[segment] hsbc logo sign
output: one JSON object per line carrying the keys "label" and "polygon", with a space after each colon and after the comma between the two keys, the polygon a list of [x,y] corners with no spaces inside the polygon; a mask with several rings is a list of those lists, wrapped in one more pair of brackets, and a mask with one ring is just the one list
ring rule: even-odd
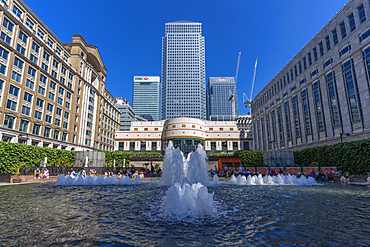
{"label": "hsbc logo sign", "polygon": [[134,80],[147,80],[150,78],[146,77],[135,77]]}
{"label": "hsbc logo sign", "polygon": [[156,82],[160,82],[160,78],[157,76],[135,76],[134,79],[134,81],[141,81]]}

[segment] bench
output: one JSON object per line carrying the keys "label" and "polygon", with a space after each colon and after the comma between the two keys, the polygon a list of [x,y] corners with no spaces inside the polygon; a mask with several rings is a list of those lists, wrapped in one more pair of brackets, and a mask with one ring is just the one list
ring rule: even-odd
{"label": "bench", "polygon": [[10,183],[11,181],[11,174],[9,173],[0,173],[0,182],[5,182]]}

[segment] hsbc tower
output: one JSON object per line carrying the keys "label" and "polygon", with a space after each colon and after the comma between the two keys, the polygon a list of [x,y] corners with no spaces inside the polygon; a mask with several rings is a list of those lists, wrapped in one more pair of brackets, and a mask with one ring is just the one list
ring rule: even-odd
{"label": "hsbc tower", "polygon": [[136,115],[139,115],[151,121],[159,121],[159,112],[160,78],[159,76],[134,76],[133,87],[132,106],[134,110]]}
{"label": "hsbc tower", "polygon": [[205,73],[205,43],[202,34],[202,24],[198,22],[183,21],[170,22],[165,24],[165,35],[162,40],[162,104],[161,119],[163,120],[181,117],[186,117],[206,120]]}

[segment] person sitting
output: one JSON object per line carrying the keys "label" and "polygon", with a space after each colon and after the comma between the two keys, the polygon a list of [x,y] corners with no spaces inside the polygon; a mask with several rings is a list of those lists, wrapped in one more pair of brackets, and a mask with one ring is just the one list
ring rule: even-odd
{"label": "person sitting", "polygon": [[81,175],[84,179],[86,177],[86,173],[85,169],[82,169],[81,174]]}
{"label": "person sitting", "polygon": [[76,172],[72,169],[74,168],[71,168],[70,176],[73,178],[76,176]]}
{"label": "person sitting", "polygon": [[316,174],[315,170],[312,170],[310,174],[310,176],[316,179]]}
{"label": "person sitting", "polygon": [[94,177],[96,174],[96,170],[94,168],[90,173],[91,177]]}
{"label": "person sitting", "polygon": [[161,168],[159,166],[158,171],[158,176],[161,176],[162,172]]}
{"label": "person sitting", "polygon": [[49,179],[49,172],[47,168],[46,167],[42,176],[43,180],[45,177],[45,179]]}
{"label": "person sitting", "polygon": [[139,175],[140,180],[141,179],[144,178],[144,175],[142,171],[141,171]]}
{"label": "person sitting", "polygon": [[248,168],[246,173],[248,177],[249,176],[252,174],[249,170]]}
{"label": "person sitting", "polygon": [[117,179],[121,179],[122,177],[121,173],[119,172],[118,171],[117,178]]}
{"label": "person sitting", "polygon": [[109,173],[106,171],[105,170],[104,176],[107,177],[109,176]]}
{"label": "person sitting", "polygon": [[34,172],[34,179],[38,178],[39,180],[40,178],[40,170],[38,167]]}
{"label": "person sitting", "polygon": [[318,178],[320,178],[325,181],[326,179],[326,177],[325,173],[321,170],[320,169],[318,176]]}
{"label": "person sitting", "polygon": [[284,174],[284,172],[280,167],[280,169],[278,173],[278,174],[282,174],[280,175]]}
{"label": "person sitting", "polygon": [[335,173],[333,168],[331,168],[328,175],[328,182],[335,182]]}
{"label": "person sitting", "polygon": [[342,184],[350,185],[348,184],[350,184],[349,179],[349,174],[348,172],[344,172],[343,176],[340,178],[341,185]]}
{"label": "person sitting", "polygon": [[268,175],[273,176],[274,174],[273,170],[270,170],[268,173]]}

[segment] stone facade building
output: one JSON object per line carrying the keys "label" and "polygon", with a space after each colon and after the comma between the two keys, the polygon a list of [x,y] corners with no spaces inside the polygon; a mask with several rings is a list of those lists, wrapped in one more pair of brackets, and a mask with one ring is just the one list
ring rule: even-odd
{"label": "stone facade building", "polygon": [[116,132],[115,141],[115,150],[122,151],[145,152],[163,152],[167,146],[169,141],[172,141],[175,147],[179,147],[185,154],[195,150],[198,144],[202,144],[207,153],[219,153],[232,152],[238,150],[250,150],[252,147],[252,137],[250,116],[239,116],[236,121],[209,121],[191,118],[177,118],[159,121],[137,122],[132,121],[130,131],[120,131]]}
{"label": "stone facade building", "polygon": [[116,106],[116,101],[106,88],[106,68],[97,47],[87,43],[81,35],[72,35],[72,43],[62,43],[56,36],[36,15],[22,0],[2,0],[0,4],[0,24],[1,28],[0,43],[0,140],[2,141],[69,150],[113,150],[115,132],[119,127],[120,113]]}
{"label": "stone facade building", "polygon": [[251,109],[255,150],[291,150],[336,143],[342,141],[356,140],[370,137],[370,8],[370,0],[351,0],[336,14],[278,74],[258,93],[252,103]]}

